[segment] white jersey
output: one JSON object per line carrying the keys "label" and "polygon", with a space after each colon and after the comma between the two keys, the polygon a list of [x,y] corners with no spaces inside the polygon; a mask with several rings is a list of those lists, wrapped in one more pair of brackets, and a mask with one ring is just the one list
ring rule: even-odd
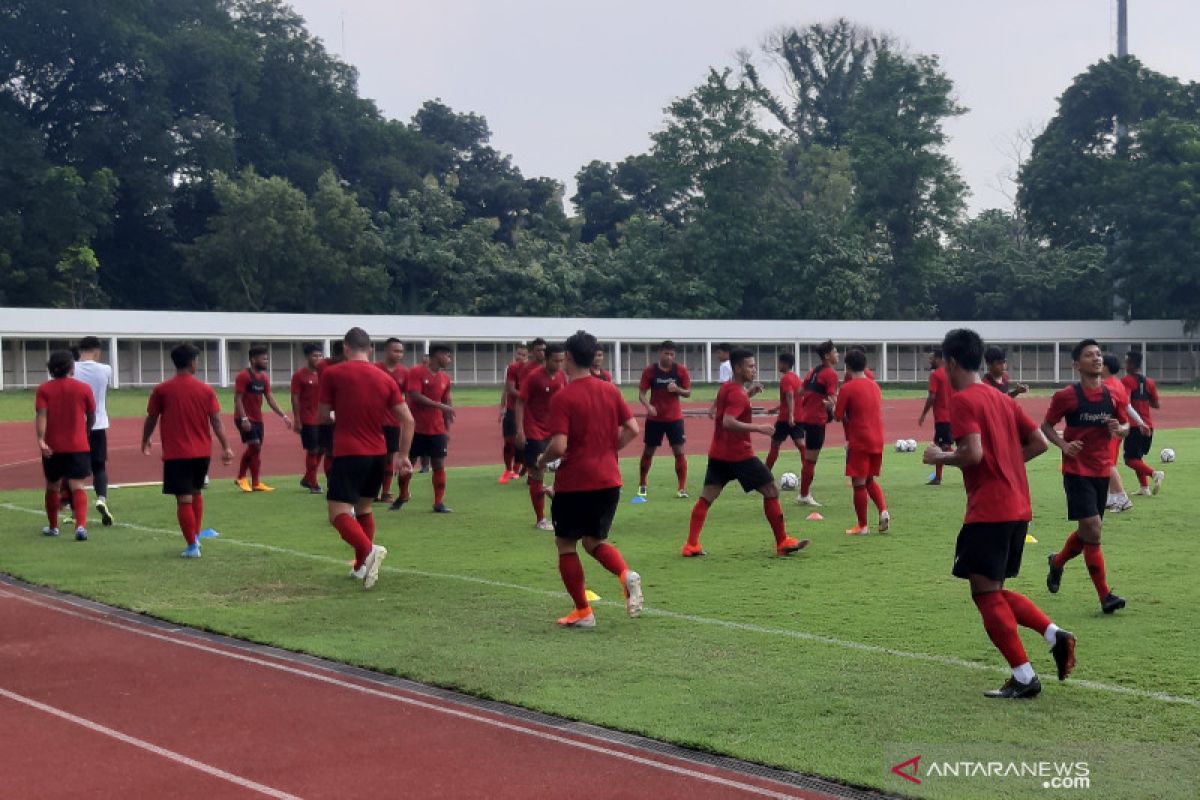
{"label": "white jersey", "polygon": [[720,361],[719,367],[718,382],[721,384],[731,381],[733,376],[730,360]]}
{"label": "white jersey", "polygon": [[113,381],[112,366],[95,361],[81,360],[75,363],[74,377],[78,380],[87,384],[91,389],[95,400],[96,410],[93,430],[105,430],[110,426],[106,408],[106,391]]}

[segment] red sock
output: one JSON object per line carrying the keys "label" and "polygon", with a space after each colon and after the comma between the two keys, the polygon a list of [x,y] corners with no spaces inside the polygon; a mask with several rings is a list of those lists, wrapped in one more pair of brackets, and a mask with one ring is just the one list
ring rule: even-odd
{"label": "red sock", "polygon": [[326,452],[323,457],[323,471],[327,480],[331,472],[333,456]]}
{"label": "red sock", "polygon": [[355,556],[354,569],[361,567],[366,558],[371,553],[372,543],[366,535],[358,521],[349,513],[344,513],[337,516],[333,522],[342,539],[355,549]]}
{"label": "red sock", "polygon": [[577,553],[559,554],[559,571],[565,587],[575,604],[576,608],[581,610],[588,608],[584,574],[583,568]]}
{"label": "red sock", "polygon": [[941,481],[943,474],[943,464],[938,462],[935,466],[935,474],[936,480]]}
{"label": "red sock", "polygon": [[675,458],[675,470],[678,481],[678,490],[683,492],[686,488],[687,477],[688,471],[688,463],[686,455],[677,455]]}
{"label": "red sock", "polygon": [[885,511],[887,507],[886,501],[883,490],[877,481],[872,478],[867,481],[866,487],[869,497],[876,507],[880,512]]}
{"label": "red sock", "polygon": [[801,484],[801,496],[809,496],[815,473],[815,462],[806,461],[802,463]]}
{"label": "red sock", "polygon": [[513,461],[515,453],[515,445],[513,437],[505,437],[503,447],[503,460],[505,472],[513,472]]}
{"label": "red sock", "polygon": [[193,513],[196,525],[196,531],[203,530],[204,499],[202,495],[198,493],[192,496],[192,504]]}
{"label": "red sock", "polygon": [[252,485],[260,485],[261,467],[262,462],[261,457],[261,445],[252,445],[249,449],[252,453],[250,464],[250,472],[252,481]]}
{"label": "red sock", "polygon": [[543,483],[530,480],[529,485],[529,493],[531,501],[536,517],[536,521],[541,522],[544,518],[545,496]]}
{"label": "red sock", "polygon": [[1018,633],[1017,622],[1013,611],[999,591],[974,595],[973,600],[982,617],[984,627],[993,643],[1005,658],[1010,667],[1014,668],[1029,661]]}
{"label": "red sock", "polygon": [[768,469],[772,469],[774,466],[780,454],[780,443],[772,441],[768,455],[765,462]]}
{"label": "red sock", "polygon": [[611,573],[619,577],[627,570],[627,566],[619,550],[613,546],[606,543],[602,543],[593,551],[592,556]]}
{"label": "red sock", "polygon": [[198,528],[192,503],[183,502],[177,504],[177,519],[181,532],[189,546],[195,544],[197,540],[197,534]]}
{"label": "red sock", "polygon": [[58,517],[60,505],[60,493],[59,489],[46,489],[44,502],[49,528],[58,528]]}
{"label": "red sock", "polygon": [[1012,611],[1015,619],[1018,624],[1036,631],[1040,634],[1044,634],[1051,621],[1040,608],[1024,595],[1006,589],[1001,591],[1002,596]]}
{"label": "red sock", "polygon": [[653,457],[643,454],[640,459],[639,486],[646,486],[648,474],[650,469]]}
{"label": "red sock", "polygon": [[1083,552],[1084,545],[1078,534],[1078,530],[1070,534],[1064,544],[1063,549],[1055,556],[1054,565],[1056,569],[1063,569],[1066,563]]}
{"label": "red sock", "polygon": [[784,517],[778,498],[763,498],[764,513],[771,527],[777,545],[781,543],[786,537]]}
{"label": "red sock", "polygon": [[711,502],[703,497],[700,497],[693,507],[691,514],[687,544],[691,546],[698,545],[701,532],[704,526]]}
{"label": "red sock", "polygon": [[434,492],[434,505],[442,504],[444,500],[447,482],[447,478],[445,469],[433,469],[432,481]]}
{"label": "red sock", "polygon": [[1137,475],[1140,486],[1144,487],[1148,486],[1149,480],[1153,475],[1154,470],[1147,465],[1144,460],[1140,459],[1129,459],[1125,461],[1126,466],[1133,470]]}
{"label": "red sock", "polygon": [[304,481],[310,485],[316,483],[317,479],[316,472],[320,463],[320,456],[306,453],[305,460],[305,466]]}
{"label": "red sock", "polygon": [[87,515],[88,501],[86,492],[82,489],[76,489],[72,491],[72,498],[71,505],[73,512],[76,527],[86,527],[87,523]]}
{"label": "red sock", "polygon": [[238,472],[237,476],[239,480],[245,478],[250,468],[252,460],[252,455],[251,451],[252,447],[248,445],[243,452],[239,462]]}
{"label": "red sock", "polygon": [[368,513],[364,514],[358,514],[356,518],[363,532],[369,541],[373,544],[376,528],[373,513]]}
{"label": "red sock", "polygon": [[410,488],[412,473],[410,472],[401,477],[399,484],[400,498],[406,501],[411,499]]}
{"label": "red sock", "polygon": [[1103,599],[1111,592],[1106,581],[1106,574],[1104,560],[1100,544],[1085,544],[1083,546],[1084,560],[1099,597]]}
{"label": "red sock", "polygon": [[853,504],[857,518],[859,528],[867,527],[867,512],[869,496],[866,485],[860,486],[855,485],[853,488]]}

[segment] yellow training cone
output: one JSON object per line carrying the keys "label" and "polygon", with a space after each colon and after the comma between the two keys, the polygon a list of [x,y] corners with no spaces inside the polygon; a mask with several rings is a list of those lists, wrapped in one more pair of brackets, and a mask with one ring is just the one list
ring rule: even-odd
{"label": "yellow training cone", "polygon": [[1031,534],[1027,533],[1025,539],[1025,544],[1037,544],[1038,540]]}
{"label": "yellow training cone", "polygon": [[585,592],[586,599],[590,602],[597,601],[601,599],[599,595],[589,589],[586,589]]}

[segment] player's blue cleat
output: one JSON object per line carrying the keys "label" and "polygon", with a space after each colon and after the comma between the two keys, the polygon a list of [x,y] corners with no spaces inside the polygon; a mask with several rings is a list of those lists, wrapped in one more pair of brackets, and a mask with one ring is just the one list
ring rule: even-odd
{"label": "player's blue cleat", "polygon": [[198,542],[190,545],[179,555],[183,558],[201,558],[201,551]]}

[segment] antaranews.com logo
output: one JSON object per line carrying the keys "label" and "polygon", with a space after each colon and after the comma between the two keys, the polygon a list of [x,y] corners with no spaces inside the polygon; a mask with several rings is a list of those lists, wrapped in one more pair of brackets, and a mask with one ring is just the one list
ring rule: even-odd
{"label": "antaranews.com logo", "polygon": [[1043,789],[1091,789],[1091,769],[1087,761],[998,761],[923,759],[923,755],[917,755],[891,766],[891,773],[915,785],[922,785],[928,781],[947,779],[1022,780],[1034,786],[1039,781]]}

